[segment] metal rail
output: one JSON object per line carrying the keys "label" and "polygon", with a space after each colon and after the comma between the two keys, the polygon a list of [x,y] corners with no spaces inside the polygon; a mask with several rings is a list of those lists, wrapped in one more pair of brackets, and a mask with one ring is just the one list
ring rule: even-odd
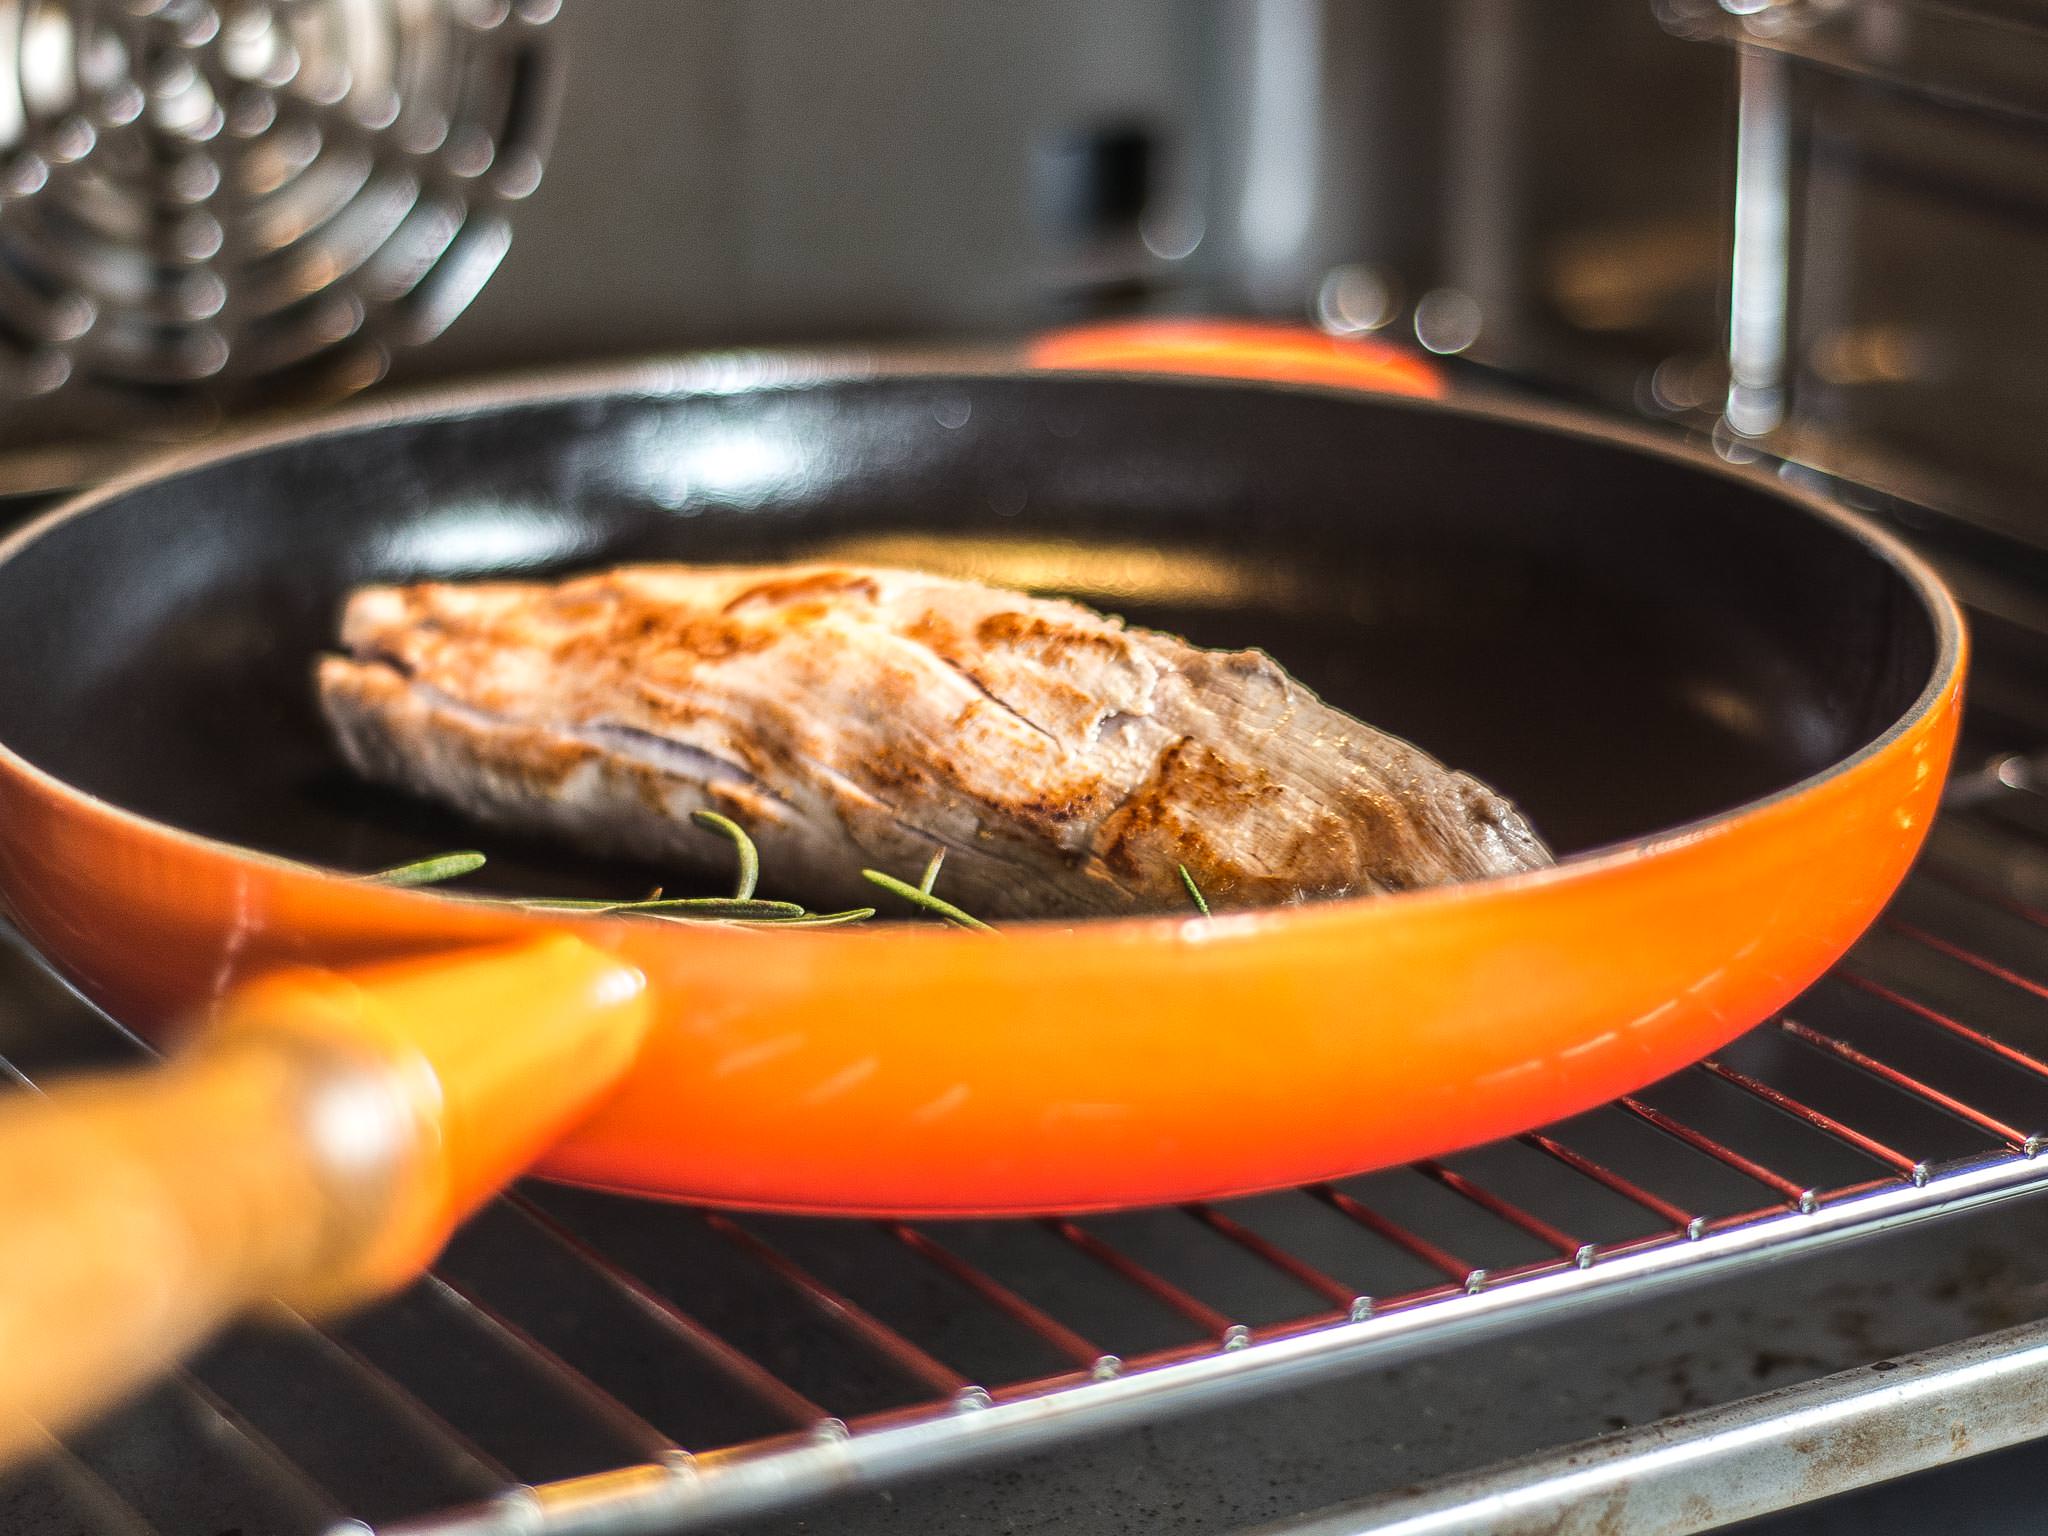
{"label": "metal rail", "polygon": [[2034,1159],[2009,1157],[1928,1180],[1734,1226],[1707,1235],[1380,1310],[1365,1318],[1203,1351],[1098,1379],[988,1397],[984,1406],[955,1401],[947,1410],[703,1457],[515,1491],[487,1504],[388,1528],[388,1536],[614,1536],[685,1530],[800,1505],[827,1495],[1047,1448],[1083,1428],[1099,1434],[1152,1419],[1166,1409],[1187,1410],[1294,1387],[1361,1366],[1390,1364],[1425,1350],[1468,1342],[1559,1315],[1571,1306],[1637,1293],[1645,1286],[1793,1257],[1866,1235],[2040,1189],[2048,1182],[2048,1169]]}
{"label": "metal rail", "polygon": [[1477,1477],[1392,1497],[1367,1499],[1263,1528],[1246,1536],[1601,1536],[1686,1536],[2004,1448],[2034,1437],[2048,1420],[2048,1323],[2036,1323],[1841,1373],[1739,1402],[1505,1463]]}

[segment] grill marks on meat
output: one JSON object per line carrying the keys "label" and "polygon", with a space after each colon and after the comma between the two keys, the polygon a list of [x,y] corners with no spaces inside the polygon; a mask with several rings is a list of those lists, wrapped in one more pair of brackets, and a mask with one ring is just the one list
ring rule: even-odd
{"label": "grill marks on meat", "polygon": [[947,894],[988,916],[1112,914],[1185,908],[1177,865],[1186,864],[1216,903],[1239,906],[1404,889],[1533,869],[1551,857],[1508,801],[1407,744],[1326,706],[1260,651],[1210,652],[1067,603],[909,571],[830,566],[757,568],[641,566],[550,584],[437,584],[363,589],[346,606],[342,654],[319,663],[320,702],[356,771],[455,806],[487,823],[560,834],[588,850],[700,868],[722,851],[687,819],[698,808],[723,812],[747,826],[779,888],[852,904],[868,893],[861,866],[909,872],[945,846]]}

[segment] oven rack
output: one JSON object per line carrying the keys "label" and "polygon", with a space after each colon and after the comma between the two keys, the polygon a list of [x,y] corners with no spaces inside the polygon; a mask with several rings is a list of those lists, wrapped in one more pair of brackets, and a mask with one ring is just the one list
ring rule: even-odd
{"label": "oven rack", "polygon": [[[1574,1121],[1455,1158],[1258,1199],[1057,1222],[835,1222],[721,1214],[528,1184],[496,1203],[462,1233],[434,1274],[394,1301],[332,1328],[286,1319],[241,1331],[112,1419],[6,1479],[0,1498],[88,1531],[381,1531],[393,1536],[606,1536],[697,1528],[994,1459],[1476,1340],[1592,1305],[1821,1249],[2048,1185],[2048,771],[2012,756],[1960,780],[1921,865],[1885,918],[1838,969],[1779,1017],[1702,1064]],[[20,1081],[139,1050],[13,942],[0,969],[0,1062]],[[1968,1389],[2001,1359],[2048,1370],[2048,1342],[2019,1339],[1988,1365],[1977,1343],[1902,1365],[1908,1375],[1796,1386],[1783,1410],[1844,1423],[1893,1403],[1872,1391]],[[1484,1480],[1330,1515],[1309,1530],[1482,1531],[1501,1512]],[[1727,1475],[1734,1451],[1783,1455],[1781,1434],[1743,1437],[1736,1407],[1699,1416],[1692,1466]],[[1596,1458],[1614,1487],[1637,1482],[1677,1431],[1661,1425],[1603,1441]],[[1579,1496],[1592,1475],[1577,1449],[1512,1474],[1517,1498]],[[1955,1452],[1903,1447],[1884,1476]],[[1648,1517],[1631,1530],[1706,1529]]]}

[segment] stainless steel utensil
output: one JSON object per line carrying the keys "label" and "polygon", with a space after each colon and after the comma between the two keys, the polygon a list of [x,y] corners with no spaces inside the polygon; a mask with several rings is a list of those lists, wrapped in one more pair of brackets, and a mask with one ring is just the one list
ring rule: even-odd
{"label": "stainless steel utensil", "polygon": [[[345,395],[382,377],[392,349],[432,339],[461,313],[494,271],[509,245],[508,207],[539,185],[555,99],[556,69],[543,32],[560,0],[0,0],[0,450],[20,449],[0,467],[0,489],[23,490],[61,484],[105,463],[107,436],[143,442],[197,435],[227,413]],[[89,429],[95,448],[49,449]]]}

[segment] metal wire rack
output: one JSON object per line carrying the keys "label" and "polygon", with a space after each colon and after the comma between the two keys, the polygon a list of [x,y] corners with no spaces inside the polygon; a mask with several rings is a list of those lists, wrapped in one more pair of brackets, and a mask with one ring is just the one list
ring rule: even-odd
{"label": "metal wire rack", "polygon": [[[389,1304],[332,1329],[290,1320],[242,1331],[106,1424],[67,1441],[0,1489],[14,1515],[97,1532],[381,1530],[415,1536],[687,1529],[1032,1448],[1507,1329],[1584,1304],[2048,1187],[2048,798],[2048,776],[2011,757],[1962,781],[1919,869],[1887,916],[1843,965],[1786,1012],[1710,1061],[1566,1124],[1438,1162],[1257,1199],[1049,1222],[852,1223],[729,1215],[531,1184],[500,1201],[463,1232],[435,1274]],[[13,946],[0,966],[0,1057],[17,1080],[136,1047]]]}

